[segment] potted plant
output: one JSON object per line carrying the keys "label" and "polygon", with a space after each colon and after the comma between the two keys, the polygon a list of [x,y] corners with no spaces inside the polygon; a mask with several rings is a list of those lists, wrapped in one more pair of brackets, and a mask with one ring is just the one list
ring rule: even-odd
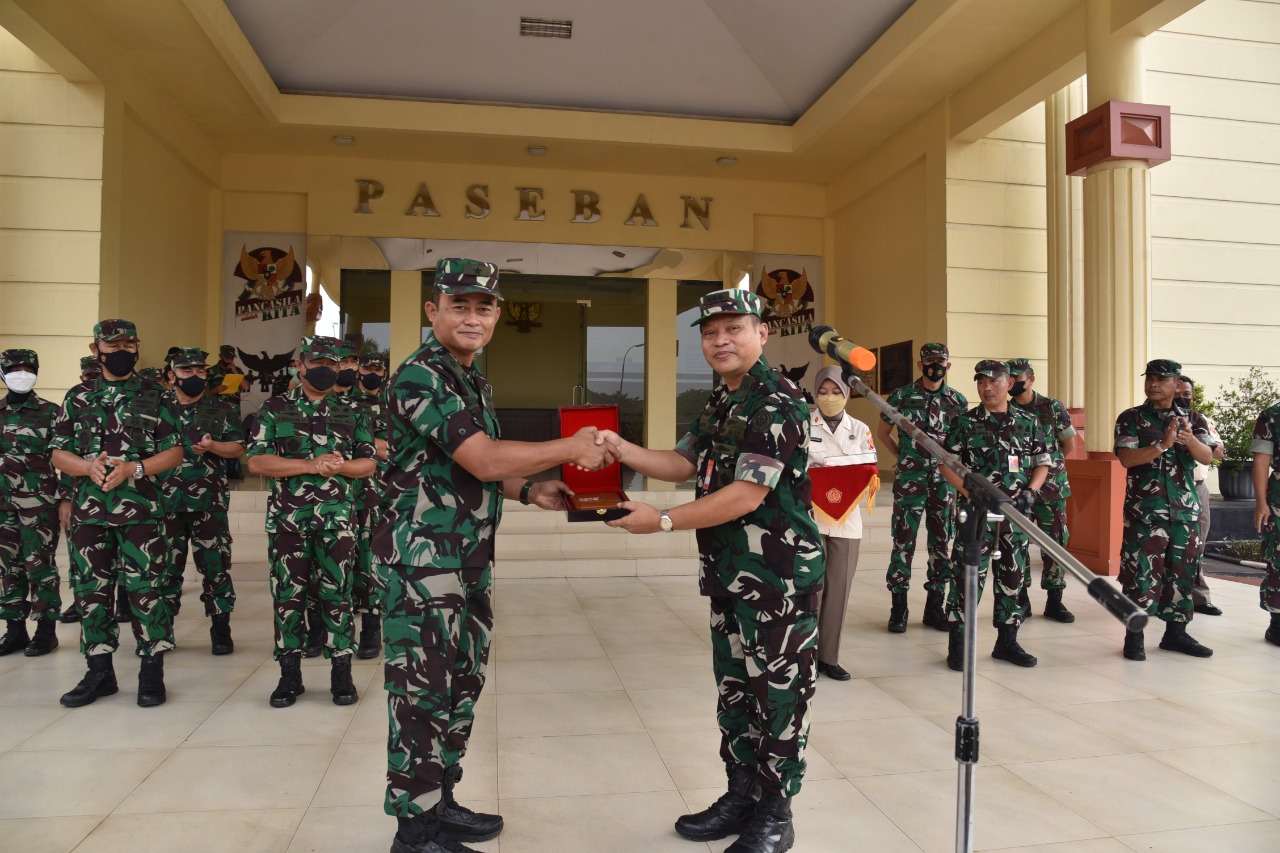
{"label": "potted plant", "polygon": [[1251,448],[1256,418],[1261,411],[1280,402],[1280,384],[1270,378],[1259,367],[1252,367],[1245,376],[1232,379],[1222,390],[1207,412],[1200,410],[1213,419],[1224,444],[1224,458],[1219,464],[1219,490],[1225,500],[1254,500],[1252,477],[1252,455]]}

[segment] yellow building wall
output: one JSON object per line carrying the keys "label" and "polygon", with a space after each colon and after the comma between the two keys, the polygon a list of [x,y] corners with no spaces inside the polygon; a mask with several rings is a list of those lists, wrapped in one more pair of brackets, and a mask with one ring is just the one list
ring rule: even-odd
{"label": "yellow building wall", "polygon": [[1147,101],[1172,106],[1172,160],[1151,172],[1152,294],[1151,357],[1172,357],[1214,398],[1223,384],[1256,364],[1280,376],[1280,348],[1276,347],[1280,313],[1280,3],[1208,0],[1150,37],[1145,46]]}
{"label": "yellow building wall", "polygon": [[60,400],[66,389],[78,381],[79,357],[86,354],[98,302],[101,213],[104,94],[101,86],[69,83],[10,34],[0,28],[0,306],[0,348],[23,347],[35,349],[42,360],[37,390],[48,399]]}

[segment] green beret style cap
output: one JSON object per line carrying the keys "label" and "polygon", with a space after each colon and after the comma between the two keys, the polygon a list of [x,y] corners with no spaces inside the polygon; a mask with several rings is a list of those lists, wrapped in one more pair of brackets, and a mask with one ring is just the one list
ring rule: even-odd
{"label": "green beret style cap", "polygon": [[975,372],[975,380],[980,376],[984,375],[992,378],[1009,375],[1009,367],[1007,363],[1003,361],[992,359],[986,359],[981,361],[976,365]]}
{"label": "green beret style cap", "polygon": [[706,294],[699,301],[699,316],[690,326],[700,326],[707,318],[720,314],[748,315],[763,317],[763,303],[757,295],[746,289],[725,289]]}
{"label": "green beret style cap", "polygon": [[474,293],[488,294],[502,300],[498,282],[499,276],[497,267],[491,263],[459,258],[442,258],[437,262],[434,283],[439,292],[451,295]]}
{"label": "green beret style cap", "polygon": [[120,319],[107,319],[96,323],[93,330],[93,335],[96,340],[113,341],[120,341],[139,340],[135,324],[131,321]]}
{"label": "green beret style cap", "polygon": [[0,369],[8,371],[14,366],[22,364],[28,364],[38,373],[39,367],[38,355],[34,350],[22,348],[13,348],[0,352]]}

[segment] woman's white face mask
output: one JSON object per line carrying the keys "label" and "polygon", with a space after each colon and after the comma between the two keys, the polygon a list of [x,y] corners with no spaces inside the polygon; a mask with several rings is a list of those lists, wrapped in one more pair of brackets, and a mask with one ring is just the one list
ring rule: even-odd
{"label": "woman's white face mask", "polygon": [[29,392],[34,388],[37,378],[36,374],[26,371],[15,371],[2,374],[6,385],[10,390],[20,394]]}

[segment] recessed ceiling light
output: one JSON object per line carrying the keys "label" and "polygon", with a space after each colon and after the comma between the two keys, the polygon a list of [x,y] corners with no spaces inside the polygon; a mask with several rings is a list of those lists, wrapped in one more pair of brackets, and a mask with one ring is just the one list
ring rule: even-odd
{"label": "recessed ceiling light", "polygon": [[572,35],[573,22],[568,20],[533,18],[521,16],[520,21],[520,36],[570,39]]}
{"label": "recessed ceiling light", "polygon": [[527,147],[527,153],[531,156],[539,157],[546,155],[548,149],[544,146],[536,145],[532,145]]}
{"label": "recessed ceiling light", "polygon": [[716,159],[717,166],[718,165],[727,167],[735,165],[737,162],[737,158],[732,156],[722,156]]}
{"label": "recessed ceiling light", "polygon": [[355,137],[348,135],[339,135],[333,137],[333,141],[336,145],[349,147],[355,145]]}

